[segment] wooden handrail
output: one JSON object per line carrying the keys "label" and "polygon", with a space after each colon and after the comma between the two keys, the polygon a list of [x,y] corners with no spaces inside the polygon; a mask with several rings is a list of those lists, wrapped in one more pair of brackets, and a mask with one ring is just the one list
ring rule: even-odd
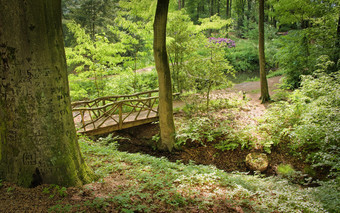
{"label": "wooden handrail", "polygon": [[[143,124],[148,122],[152,122],[158,120],[158,107],[155,106],[158,102],[159,98],[158,96],[152,96],[152,93],[158,92],[158,90],[151,90],[153,91],[142,92],[129,95],[113,96],[100,97],[89,101],[80,101],[72,103],[72,110],[76,125],[76,127],[80,129],[80,132],[93,132],[90,134],[100,134],[97,132],[103,133],[105,129],[112,129],[117,130]],[[138,98],[142,95],[147,95],[147,97]],[[124,98],[121,100],[116,100],[120,98]],[[179,94],[177,92],[174,96]]]}
{"label": "wooden handrail", "polygon": [[73,108],[72,111],[93,110],[98,110],[109,107],[110,106],[115,105],[121,103],[127,102],[140,101],[145,101],[154,99],[158,99],[159,98],[158,96],[154,96],[149,98],[131,99],[127,99],[113,102],[99,107],[89,108],[83,107],[77,108]]}
{"label": "wooden handrail", "polygon": [[158,92],[160,90],[156,89],[158,90],[153,90],[149,91],[136,93],[128,95],[121,95],[111,96],[107,96],[96,98],[91,100],[79,101],[72,102],[71,104],[72,108],[74,105],[79,105],[92,103],[98,101],[107,100],[115,98],[127,98],[131,97],[138,96],[146,94],[150,94]]}

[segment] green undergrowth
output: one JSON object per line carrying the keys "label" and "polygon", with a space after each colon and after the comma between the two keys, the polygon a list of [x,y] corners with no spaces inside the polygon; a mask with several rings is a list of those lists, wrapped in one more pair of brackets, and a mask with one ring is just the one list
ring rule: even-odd
{"label": "green undergrowth", "polygon": [[[111,176],[118,174],[126,181],[119,186],[119,190],[114,191],[103,200],[91,202],[100,202],[99,208],[105,209],[106,206],[114,205],[119,212],[144,212],[171,211],[188,211],[193,208],[202,211],[209,211],[227,206],[231,208],[241,208],[245,212],[327,212],[324,204],[336,206],[330,199],[334,199],[327,190],[337,190],[328,185],[315,188],[303,188],[293,185],[286,180],[275,177],[263,177],[259,175],[249,175],[241,173],[227,173],[212,166],[196,165],[192,162],[186,165],[179,161],[173,163],[164,158],[158,158],[141,154],[133,154],[117,151],[115,142],[103,144],[94,142],[83,137],[78,141],[88,163],[94,170],[96,174],[102,177]],[[337,183],[332,183],[338,187]]]}
{"label": "green undergrowth", "polygon": [[207,111],[199,96],[191,97],[189,97],[185,100],[186,104],[183,109],[183,111],[185,116],[176,118],[175,122],[176,130],[176,147],[180,149],[188,143],[206,146],[210,143],[214,143],[214,147],[223,151],[228,150],[234,150],[238,148],[245,149],[262,149],[270,154],[272,142],[264,140],[259,140],[254,133],[257,127],[253,125],[245,125],[236,118],[244,116],[242,114],[249,108],[248,99],[241,93],[228,97],[219,97],[219,95],[210,101],[211,103],[210,111]]}

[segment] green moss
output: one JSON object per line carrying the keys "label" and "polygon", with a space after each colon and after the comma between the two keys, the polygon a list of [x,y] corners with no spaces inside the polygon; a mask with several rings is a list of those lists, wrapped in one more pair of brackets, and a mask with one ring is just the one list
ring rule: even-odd
{"label": "green moss", "polygon": [[18,175],[18,179],[17,184],[24,187],[31,187],[32,182],[33,178],[33,171],[32,173],[31,169],[27,168],[22,168],[21,173],[20,171],[20,175]]}
{"label": "green moss", "polygon": [[281,164],[277,167],[277,171],[280,175],[287,176],[293,175],[295,172],[295,170],[293,169],[291,165],[287,164]]}

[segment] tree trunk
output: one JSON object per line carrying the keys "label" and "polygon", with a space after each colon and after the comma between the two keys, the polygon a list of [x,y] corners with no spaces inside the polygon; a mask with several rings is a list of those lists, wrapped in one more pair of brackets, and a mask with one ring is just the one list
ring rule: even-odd
{"label": "tree trunk", "polygon": [[71,110],[67,73],[61,22],[61,0],[38,0],[30,1],[8,0],[0,0],[0,49],[0,179],[16,183],[25,187],[34,187],[40,184],[56,184],[64,186],[72,186],[81,185],[92,180],[93,174],[85,163],[80,152]]}
{"label": "tree trunk", "polygon": [[210,17],[214,15],[214,1],[212,0],[210,0],[210,10],[209,14],[210,12]]}
{"label": "tree trunk", "polygon": [[268,85],[266,76],[265,65],[265,55],[264,36],[264,0],[259,0],[259,52],[260,72],[260,77],[261,91],[261,95],[260,99],[262,103],[264,103],[270,100],[269,92],[268,89]]}
{"label": "tree trunk", "polygon": [[251,12],[252,10],[252,6],[251,8],[252,4],[252,0],[248,0],[247,4],[248,2],[247,7],[247,14],[246,12],[247,16],[247,19],[250,23],[250,21],[252,17],[251,18],[252,14]]}
{"label": "tree trunk", "polygon": [[231,0],[227,0],[226,3],[226,17],[229,18],[230,18],[230,13],[229,15],[230,7],[230,2],[229,1]]}
{"label": "tree trunk", "polygon": [[339,69],[340,67],[340,63],[338,63],[338,62],[340,58],[340,13],[339,15],[337,29],[337,33],[335,45],[335,49],[334,58],[335,66],[339,66],[336,68]]}
{"label": "tree trunk", "polygon": [[154,46],[153,44],[156,69],[158,74],[159,88],[159,119],[161,140],[158,148],[161,150],[166,150],[171,151],[174,145],[175,141],[175,130],[173,118],[172,91],[171,82],[171,78],[167,53],[166,48],[166,27],[168,10],[169,0],[158,0],[154,23]]}

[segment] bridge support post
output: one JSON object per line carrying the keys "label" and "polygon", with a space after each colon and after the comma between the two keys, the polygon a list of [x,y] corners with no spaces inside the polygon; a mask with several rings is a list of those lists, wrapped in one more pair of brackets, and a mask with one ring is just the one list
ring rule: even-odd
{"label": "bridge support post", "polygon": [[122,111],[122,103],[119,103],[118,107],[119,111],[119,129],[122,129],[123,124]]}

